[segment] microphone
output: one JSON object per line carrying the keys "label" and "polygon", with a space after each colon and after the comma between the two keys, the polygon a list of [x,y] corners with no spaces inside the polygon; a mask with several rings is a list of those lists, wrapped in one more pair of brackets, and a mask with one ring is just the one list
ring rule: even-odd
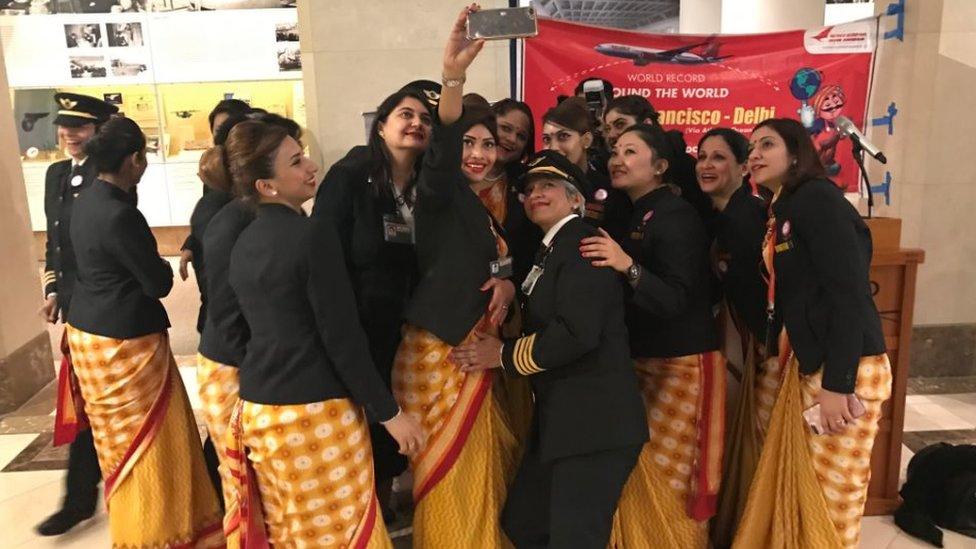
{"label": "microphone", "polygon": [[872,143],[864,135],[850,119],[844,116],[837,116],[836,125],[841,134],[848,136],[868,154],[883,164],[886,164],[887,160],[884,154]]}

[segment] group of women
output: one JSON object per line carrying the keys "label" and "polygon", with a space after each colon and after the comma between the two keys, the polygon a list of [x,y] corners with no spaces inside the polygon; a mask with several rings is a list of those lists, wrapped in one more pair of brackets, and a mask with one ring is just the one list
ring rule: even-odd
{"label": "group of women", "polygon": [[[195,212],[196,270],[204,269],[206,298],[198,365],[203,412],[220,460],[225,506],[223,533],[229,546],[389,547],[390,483],[410,466],[412,481],[414,547],[855,547],[866,496],[871,448],[891,380],[880,323],[868,289],[871,234],[839,189],[828,180],[807,132],[795,121],[774,118],[757,125],[750,140],[730,128],[712,129],[699,141],[693,177],[680,167],[689,161],[646,101],[631,97],[611,101],[603,122],[611,149],[606,167],[588,153],[597,131],[585,106],[571,98],[544,113],[541,133],[545,150],[535,154],[533,117],[528,105],[507,98],[491,107],[463,94],[466,70],[484,45],[463,36],[470,7],[455,21],[444,53],[442,84],[414,81],[381,102],[366,146],[354,148],[319,180],[318,168],[304,155],[299,126],[278,116],[227,116],[201,163],[200,176],[211,189]],[[166,339],[167,318],[159,300],[172,286],[172,275],[138,209],[120,198],[145,170],[145,139],[131,119],[106,122],[87,148],[101,179],[77,204],[72,230],[80,267],[77,303],[67,321],[72,357],[103,461],[128,460],[118,477],[106,479],[106,491],[117,491],[110,518],[116,545],[220,545],[219,505],[205,472],[189,405]],[[741,388],[726,423],[727,373]],[[731,353],[725,333],[734,333],[742,353]],[[310,216],[301,207],[315,197]]]}

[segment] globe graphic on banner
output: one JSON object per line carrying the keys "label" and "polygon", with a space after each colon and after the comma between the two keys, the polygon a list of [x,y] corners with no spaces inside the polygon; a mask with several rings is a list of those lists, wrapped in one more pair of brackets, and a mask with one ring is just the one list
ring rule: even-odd
{"label": "globe graphic on banner", "polygon": [[802,68],[795,73],[790,85],[790,89],[793,96],[800,101],[805,101],[811,98],[817,91],[820,87],[822,82],[822,76],[820,72],[811,68]]}

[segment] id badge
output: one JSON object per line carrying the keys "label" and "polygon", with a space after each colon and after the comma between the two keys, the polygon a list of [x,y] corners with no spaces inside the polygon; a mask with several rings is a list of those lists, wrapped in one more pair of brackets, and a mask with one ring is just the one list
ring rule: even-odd
{"label": "id badge", "polygon": [[510,278],[513,274],[513,265],[511,256],[506,256],[490,263],[490,277],[504,279]]}
{"label": "id badge", "polygon": [[414,232],[412,227],[399,216],[389,214],[385,214],[383,218],[384,240],[387,242],[403,244],[414,244]]}
{"label": "id badge", "polygon": [[534,265],[521,286],[522,292],[527,296],[531,294],[538,280],[544,272],[543,268],[537,265]]}

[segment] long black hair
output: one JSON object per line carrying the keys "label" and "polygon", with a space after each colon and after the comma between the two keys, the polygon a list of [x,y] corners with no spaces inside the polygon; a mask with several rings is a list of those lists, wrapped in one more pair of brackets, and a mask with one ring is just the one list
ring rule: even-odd
{"label": "long black hair", "polygon": [[[388,183],[392,180],[392,168],[390,154],[384,140],[379,134],[380,125],[386,122],[389,116],[405,99],[412,98],[417,100],[433,118],[434,113],[430,112],[428,101],[417,90],[406,88],[389,95],[376,109],[376,115],[371,125],[367,143],[369,162],[369,169],[370,187],[375,195],[388,195],[392,198],[392,191]],[[416,177],[408,182],[403,193],[404,198],[409,201],[412,194],[412,189],[416,183]],[[419,173],[419,169],[422,161],[422,154],[417,159],[415,166],[415,173]]]}

